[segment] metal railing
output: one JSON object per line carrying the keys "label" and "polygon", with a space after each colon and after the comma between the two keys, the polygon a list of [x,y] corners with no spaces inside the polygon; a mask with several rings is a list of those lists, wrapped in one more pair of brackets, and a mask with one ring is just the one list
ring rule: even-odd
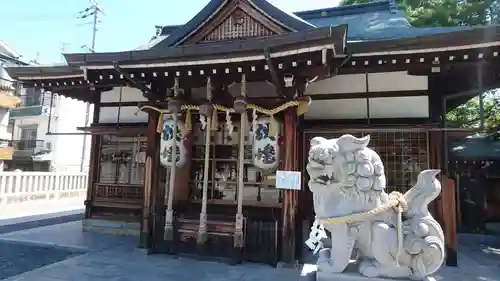
{"label": "metal railing", "polygon": [[41,149],[51,149],[50,144],[49,142],[45,142],[44,140],[11,140],[13,141],[9,141],[10,143],[9,147],[10,146],[14,147],[17,150],[30,150],[38,148]]}
{"label": "metal railing", "polygon": [[[48,93],[43,93],[38,90],[32,89],[33,88],[30,88],[23,90],[23,94],[20,95],[21,101],[21,102],[18,107],[40,106],[50,106],[51,104],[50,99],[51,101],[51,95]],[[56,103],[54,102],[53,102],[51,107],[55,107]]]}

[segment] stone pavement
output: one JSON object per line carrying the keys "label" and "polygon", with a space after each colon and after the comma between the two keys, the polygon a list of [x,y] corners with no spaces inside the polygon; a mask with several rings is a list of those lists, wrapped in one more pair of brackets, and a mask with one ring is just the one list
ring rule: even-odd
{"label": "stone pavement", "polygon": [[31,200],[25,201],[21,203],[11,203],[7,204],[1,201],[0,208],[0,220],[7,219],[17,218],[21,219],[24,217],[48,214],[60,212],[65,211],[82,210],[84,209],[85,193],[83,196],[67,198],[46,200]]}
{"label": "stone pavement", "polygon": [[[229,281],[237,280],[248,281],[280,281],[299,280],[301,274],[299,270],[281,268],[277,269],[266,265],[254,264],[246,264],[233,266],[222,263],[192,260],[165,255],[145,255],[142,250],[135,248],[137,244],[136,238],[86,232],[81,232],[81,221],[61,224],[14,232],[0,235],[0,241],[11,241],[11,243],[22,243],[51,245],[59,249],[85,251],[86,253],[71,257],[62,261],[33,270],[4,280],[9,281],[64,281],[82,281],[86,280],[99,281],[130,281],[134,280],[149,281],[173,281],[184,280],[195,281],[199,280],[208,281],[224,280]],[[460,260],[461,266],[458,268],[444,267],[436,277],[437,280],[450,281],[500,281],[500,252],[499,237],[466,236],[460,236]]]}

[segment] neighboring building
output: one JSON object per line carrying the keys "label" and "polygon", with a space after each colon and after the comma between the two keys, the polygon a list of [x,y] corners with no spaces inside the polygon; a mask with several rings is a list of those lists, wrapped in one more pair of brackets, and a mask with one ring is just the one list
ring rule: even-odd
{"label": "neighboring building", "polygon": [[[21,88],[21,102],[19,106],[11,110],[12,139],[17,149],[9,166],[10,170],[19,169],[26,171],[46,171],[69,172],[77,172],[81,171],[83,139],[86,136],[77,131],[75,127],[84,125],[86,104],[77,100],[64,97],[34,88]],[[88,157],[90,150],[89,144],[83,159],[83,171],[88,170]],[[60,116],[71,116],[71,118],[60,118]]]}
{"label": "neighboring building", "polygon": [[[84,125],[86,104],[77,100],[63,97],[56,95],[52,97],[51,93],[39,89],[23,87],[9,77],[3,67],[25,65],[29,68],[28,64],[19,60],[20,55],[14,51],[4,42],[0,40],[0,108],[0,140],[4,140],[3,146],[8,143],[12,145],[6,148],[0,147],[1,170],[5,159],[6,170],[39,171],[77,172],[82,169],[82,161],[84,171],[88,171],[88,158],[91,145],[87,145],[86,153],[82,155],[84,135],[76,131],[76,127]],[[71,118],[59,119],[60,115],[65,116],[71,116]]]}
{"label": "neighboring building", "polygon": [[5,67],[24,65],[26,64],[17,58],[21,57],[4,42],[0,40],[0,171],[4,171],[4,161],[8,161],[12,159],[14,150],[10,141],[11,139],[11,135],[8,129],[9,121],[9,111],[20,103],[20,98],[15,95],[18,83],[13,81],[5,70]]}
{"label": "neighboring building", "polygon": [[[92,133],[92,158],[84,228],[141,235],[141,244],[151,252],[182,252],[233,258],[236,263],[242,260],[275,263],[279,260],[294,264],[300,257],[304,237],[314,217],[311,195],[304,172],[301,191],[276,189],[274,170],[266,170],[261,161],[288,171],[303,171],[312,136],[332,137],[347,133],[359,136],[371,134],[371,146],[379,153],[385,165],[388,191],[406,191],[414,183],[420,171],[430,168],[447,170],[448,164],[442,156],[446,151],[442,139],[446,127],[445,112],[462,101],[453,97],[459,93],[469,98],[498,84],[500,37],[497,26],[470,28],[413,28],[388,1],[288,14],[264,0],[212,0],[183,27],[165,27],[148,45],[132,51],[104,53],[66,54],[67,66],[15,67],[8,69],[10,75],[28,85],[53,91],[65,96],[92,103],[96,106],[92,126],[82,129]],[[456,264],[457,260],[454,214],[455,194],[444,184],[442,196],[431,205],[432,211],[444,225],[448,264]],[[176,159],[166,147],[175,139],[181,167],[166,174],[165,158]],[[259,120],[253,123],[255,142],[250,137],[250,130],[235,130],[248,117],[252,119],[257,107],[260,111]],[[282,105],[302,96],[311,98],[310,104],[295,100],[297,110],[276,111],[283,109]],[[193,129],[173,131],[180,119]],[[170,112],[180,112],[181,118],[161,119]],[[255,105],[245,116],[244,102]],[[79,118],[76,111],[59,118]],[[483,80],[474,75],[480,66],[483,71]],[[202,132],[202,124],[207,126],[212,135]],[[227,111],[211,115],[214,108]],[[305,112],[303,118],[297,117],[298,111]],[[163,128],[163,139],[157,132]]]}

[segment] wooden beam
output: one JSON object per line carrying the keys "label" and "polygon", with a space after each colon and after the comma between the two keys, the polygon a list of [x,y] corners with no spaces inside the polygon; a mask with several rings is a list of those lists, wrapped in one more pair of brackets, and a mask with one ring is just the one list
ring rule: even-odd
{"label": "wooden beam", "polygon": [[[299,191],[295,190],[284,190],[282,206],[283,213],[282,244],[282,261],[288,264],[293,264],[297,259],[295,254],[296,242],[296,219],[299,200],[298,199]],[[290,171],[296,171],[299,169],[298,164],[297,133],[297,123],[296,108],[292,108],[285,111],[284,128],[284,152],[285,150],[283,165],[283,170]]]}
{"label": "wooden beam", "polygon": [[[282,241],[281,246],[282,253],[281,260],[287,264],[295,264],[298,259],[296,254],[297,242],[297,237],[300,237],[297,232],[297,221],[299,202],[299,190],[283,190],[282,213]],[[284,139],[284,157],[282,166],[282,170],[289,171],[299,171],[299,151],[298,147],[299,139],[299,135],[297,131],[299,128],[298,123],[298,118],[296,108],[288,108],[284,114],[284,132],[282,135]],[[305,88],[305,79],[300,78],[295,80],[293,87],[286,88],[289,92],[287,97],[296,96],[298,97],[303,95]]]}
{"label": "wooden beam", "polygon": [[449,266],[458,266],[457,243],[457,228],[456,221],[457,223],[456,215],[457,217],[456,203],[456,186],[454,181],[449,177],[443,174],[441,183],[442,187],[440,205],[443,220],[442,221],[443,229],[445,237],[446,253],[446,264]]}
{"label": "wooden beam", "polygon": [[113,65],[115,69],[119,74],[123,75],[124,79],[130,82],[131,85],[142,91],[145,97],[147,98],[152,96],[152,92],[150,88],[145,85],[144,83],[133,78],[132,77],[129,73],[121,68],[117,62],[114,62]]}
{"label": "wooden beam", "polygon": [[324,94],[310,95],[312,100],[327,100],[348,99],[374,98],[393,97],[402,97],[423,96],[427,96],[428,94],[426,90],[409,90],[407,91],[402,91],[380,92],[354,93],[340,93]]}
{"label": "wooden beam", "polygon": [[334,119],[312,120],[303,120],[303,127],[308,130],[321,128],[325,128],[338,129],[339,127],[360,129],[363,128],[372,128],[375,126],[380,126],[377,128],[383,128],[391,126],[408,127],[408,125],[421,126],[427,126],[433,123],[430,118],[381,118],[377,119],[371,119],[369,124],[367,123],[367,119]]}
{"label": "wooden beam", "polygon": [[[155,252],[155,246],[158,246],[155,242],[155,237],[163,237],[164,209],[164,189],[159,187],[159,149],[160,135],[157,131],[158,119],[160,115],[158,112],[149,109],[148,114],[148,127],[146,133],[147,138],[146,161],[150,163],[145,176],[145,190],[144,195],[145,199],[143,209],[140,238],[142,246],[148,249],[148,252]],[[149,187],[149,195],[147,190]],[[160,232],[158,236],[156,232]],[[160,214],[158,216],[154,214]]]}
{"label": "wooden beam", "polygon": [[138,102],[126,101],[124,102],[105,102],[100,104],[100,107],[121,107],[136,106],[140,106],[143,104],[145,104],[145,102]]}
{"label": "wooden beam", "polygon": [[[447,131],[443,130],[440,137],[441,145],[439,146],[441,151],[435,151],[436,154],[441,155],[441,172],[442,170],[441,183],[442,187],[440,199],[438,202],[438,208],[441,215],[440,222],[443,228],[445,238],[446,250],[446,264],[449,266],[458,266],[457,244],[456,213],[456,194],[455,185],[449,174],[448,163],[448,138]],[[446,99],[443,99],[441,114],[441,128],[445,129],[447,128],[446,113]]]}
{"label": "wooden beam", "polygon": [[[89,219],[91,216],[93,198],[95,187],[99,173],[99,154],[101,137],[98,135],[92,135],[91,138],[90,154],[89,165],[89,174],[88,181],[87,196],[85,202],[85,219]],[[94,103],[93,123],[98,123],[99,121],[100,105],[99,107],[100,97],[100,92],[96,92],[94,98],[95,98]]]}
{"label": "wooden beam", "polygon": [[284,84],[284,80],[280,79],[280,75],[278,75],[278,72],[274,63],[271,57],[270,56],[270,50],[267,49],[265,52],[265,58],[270,71],[271,77],[272,82],[276,89],[278,96],[282,97],[285,95]]}

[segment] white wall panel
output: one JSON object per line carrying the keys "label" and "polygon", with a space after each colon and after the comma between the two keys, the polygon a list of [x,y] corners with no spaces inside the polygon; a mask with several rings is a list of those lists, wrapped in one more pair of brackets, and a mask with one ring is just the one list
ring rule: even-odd
{"label": "white wall panel", "polygon": [[408,75],[406,71],[402,71],[398,72],[386,72],[380,73],[358,74],[340,75],[314,82],[308,85],[305,95],[333,94],[346,93],[386,92],[397,91],[410,91],[419,90],[426,91],[428,88],[428,76],[416,76]]}
{"label": "white wall panel", "polygon": [[394,97],[374,98],[370,98],[369,100],[370,108],[369,106],[370,114],[370,118],[425,118],[429,117],[429,105],[428,96],[410,96],[408,97]]}
{"label": "white wall panel", "polygon": [[147,113],[142,111],[137,112],[138,109],[138,106],[127,106],[120,109],[117,107],[100,107],[99,123],[134,123],[147,122],[148,117]]}
{"label": "white wall panel", "polygon": [[309,84],[306,90],[306,95],[328,94],[345,93],[364,93],[367,91],[366,86],[365,74],[351,74],[349,75],[340,75],[325,79],[314,82]]}
{"label": "white wall panel", "polygon": [[369,92],[382,92],[399,91],[428,90],[428,76],[416,76],[408,75],[406,71],[402,71],[400,72],[372,73],[367,74],[368,76],[368,88]]}
{"label": "white wall panel", "polygon": [[367,104],[366,99],[338,99],[336,100],[313,100],[310,105],[308,111],[305,115],[305,119],[362,119],[368,117],[367,112]]}
{"label": "white wall panel", "polygon": [[[141,91],[135,88],[127,87],[114,87],[111,91],[103,92],[102,91],[100,100],[102,103],[111,102],[134,102],[147,101],[147,100],[143,95]],[[120,98],[120,90],[121,92],[121,101]]]}

